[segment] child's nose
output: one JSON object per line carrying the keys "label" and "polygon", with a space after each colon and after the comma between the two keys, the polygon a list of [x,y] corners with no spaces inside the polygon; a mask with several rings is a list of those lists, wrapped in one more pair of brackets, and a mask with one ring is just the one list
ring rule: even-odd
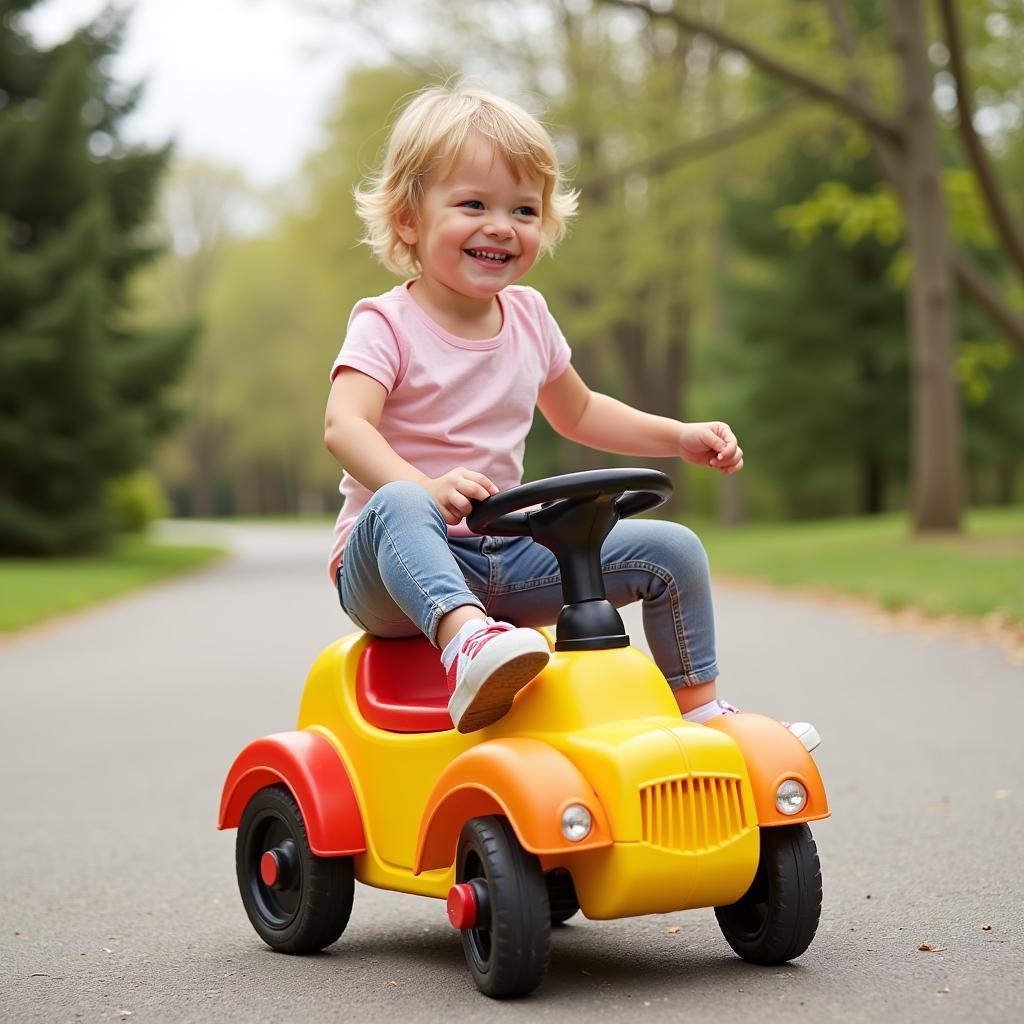
{"label": "child's nose", "polygon": [[504,238],[510,237],[514,234],[511,222],[509,219],[499,215],[495,215],[490,219],[488,224],[484,231],[493,237]]}

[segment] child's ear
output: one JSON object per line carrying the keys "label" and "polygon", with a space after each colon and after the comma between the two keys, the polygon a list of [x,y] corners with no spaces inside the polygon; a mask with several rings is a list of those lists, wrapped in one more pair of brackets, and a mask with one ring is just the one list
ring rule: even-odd
{"label": "child's ear", "polygon": [[400,239],[406,244],[411,246],[416,244],[418,240],[418,233],[414,211],[406,209],[396,214],[393,219],[393,226]]}

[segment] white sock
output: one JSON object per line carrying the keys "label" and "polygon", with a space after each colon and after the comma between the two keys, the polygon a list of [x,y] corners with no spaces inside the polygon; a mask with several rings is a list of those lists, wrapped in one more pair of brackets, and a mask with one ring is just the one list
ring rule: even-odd
{"label": "white sock", "polygon": [[495,620],[489,616],[485,618],[476,618],[466,621],[442,651],[441,658],[442,664],[446,671],[450,668],[457,654],[465,640],[485,626],[494,624]]}
{"label": "white sock", "polygon": [[725,713],[725,712],[719,701],[715,699],[688,711],[682,715],[684,720],[700,724]]}

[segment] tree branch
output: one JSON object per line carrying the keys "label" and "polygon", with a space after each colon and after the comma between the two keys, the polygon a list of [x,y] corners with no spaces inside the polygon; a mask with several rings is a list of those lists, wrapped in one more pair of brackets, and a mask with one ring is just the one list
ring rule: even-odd
{"label": "tree branch", "polygon": [[706,35],[724,48],[738,52],[770,75],[786,81],[812,96],[833,105],[852,116],[896,146],[902,144],[898,123],[851,93],[839,90],[802,71],[771,56],[720,27],[680,11],[675,7],[662,11],[641,0],[601,0],[602,3],[645,13],[652,18],[669,20],[688,33]]}
{"label": "tree branch", "polygon": [[1008,253],[1016,265],[1020,274],[1024,277],[1024,239],[1010,210],[987,153],[973,125],[973,111],[969,92],[959,23],[953,0],[939,0],[939,6],[944,24],[951,71],[955,83],[959,128],[972,165],[981,186],[992,221]]}
{"label": "tree branch", "polygon": [[[892,140],[877,133],[870,126],[864,125],[865,132],[881,173],[887,178],[900,196],[904,197],[902,155],[898,146],[893,145]],[[857,54],[857,39],[846,15],[842,0],[822,0],[832,24],[838,48],[849,62],[853,63]],[[871,104],[870,88],[862,75],[855,71],[851,75],[849,83],[851,94],[867,106]]]}
{"label": "tree branch", "polygon": [[956,279],[962,293],[974,300],[977,305],[988,314],[991,321],[1004,332],[1006,338],[1016,346],[1020,355],[1024,358],[1024,318],[1009,306],[1003,298],[993,287],[971,258],[961,250],[953,250],[953,267]]}
{"label": "tree branch", "polygon": [[686,161],[712,155],[771,127],[796,107],[798,99],[793,93],[779,99],[752,116],[727,127],[697,138],[683,141],[661,150],[644,159],[625,166],[594,175],[579,184],[581,190],[603,188],[632,174],[659,174]]}

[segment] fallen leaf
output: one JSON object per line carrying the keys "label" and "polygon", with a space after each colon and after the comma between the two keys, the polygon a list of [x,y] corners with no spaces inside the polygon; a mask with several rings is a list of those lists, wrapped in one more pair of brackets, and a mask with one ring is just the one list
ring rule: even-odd
{"label": "fallen leaf", "polygon": [[931,945],[930,943],[924,942],[919,945],[918,950],[928,952],[940,952],[945,951],[946,947],[940,947]]}
{"label": "fallen leaf", "polygon": [[388,987],[392,987],[393,988],[397,987],[397,981],[393,980],[389,980],[387,983]]}
{"label": "fallen leaf", "polygon": [[985,924],[981,925],[981,930],[985,931],[989,931],[993,930],[991,924]]}
{"label": "fallen leaf", "polygon": [[675,926],[667,928],[667,934],[673,935],[678,933],[681,927]]}

